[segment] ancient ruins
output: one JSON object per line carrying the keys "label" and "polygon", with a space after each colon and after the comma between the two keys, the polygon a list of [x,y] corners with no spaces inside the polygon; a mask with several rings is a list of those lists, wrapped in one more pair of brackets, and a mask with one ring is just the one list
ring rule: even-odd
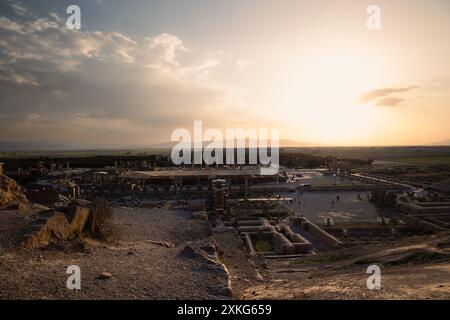
{"label": "ancient ruins", "polygon": [[[114,165],[97,168],[82,167],[72,164],[39,161],[34,167],[8,169],[1,166],[0,187],[1,216],[9,222],[3,223],[2,230],[9,237],[8,246],[19,247],[33,255],[70,242],[87,252],[93,250],[102,256],[92,232],[96,218],[96,199],[104,199],[109,202],[114,213],[113,220],[121,236],[137,240],[105,240],[120,250],[126,250],[133,256],[133,246],[160,248],[174,253],[170,258],[183,264],[197,264],[188,268],[212,274],[212,279],[222,279],[215,296],[231,298],[253,285],[289,275],[290,279],[303,272],[302,262],[334,254],[347,256],[339,252],[373,246],[395,245],[418,237],[445,234],[450,226],[450,194],[439,185],[433,186],[422,186],[393,178],[359,171],[360,164],[331,158],[325,167],[314,169],[298,169],[282,168],[277,174],[261,176],[259,167],[220,166],[180,167],[157,167],[145,161],[114,161]],[[105,270],[98,278],[106,280],[121,276]],[[178,228],[172,241],[168,232],[174,225]],[[172,219],[182,219],[178,224]],[[207,290],[217,285],[211,283]],[[135,250],[156,254],[152,251]]]}

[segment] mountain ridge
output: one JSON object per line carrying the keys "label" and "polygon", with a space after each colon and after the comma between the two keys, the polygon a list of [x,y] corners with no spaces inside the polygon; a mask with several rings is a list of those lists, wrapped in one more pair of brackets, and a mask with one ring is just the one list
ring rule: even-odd
{"label": "mountain ridge", "polygon": [[[96,145],[83,145],[75,143],[60,141],[21,141],[17,142],[9,141],[0,141],[0,152],[15,152],[48,151],[59,151],[90,150],[109,150],[132,149],[171,149],[180,142],[163,142],[145,145],[134,145],[120,144],[114,145],[110,144]],[[325,146],[320,144],[301,142],[289,140],[280,140],[280,147],[286,148],[287,147],[302,147]],[[213,141],[203,141],[203,146],[205,147]],[[226,146],[226,140],[221,142]],[[248,145],[249,139],[246,140],[246,145]]]}

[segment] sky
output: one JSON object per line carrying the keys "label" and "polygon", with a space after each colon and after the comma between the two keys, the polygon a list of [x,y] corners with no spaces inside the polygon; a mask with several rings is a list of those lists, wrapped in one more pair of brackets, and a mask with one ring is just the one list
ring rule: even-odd
{"label": "sky", "polygon": [[[433,143],[450,139],[450,43],[450,2],[446,0],[370,0],[163,0],[159,1],[127,0],[52,1],[48,0],[0,0],[0,141],[19,142],[59,141],[80,146],[147,145],[170,141],[172,131],[181,127],[192,130],[195,120],[202,120],[205,128],[278,129],[283,139],[322,145],[416,145]],[[81,30],[68,30],[66,8],[73,3],[81,8]],[[368,5],[377,5],[381,11],[381,30],[371,30],[367,27]]]}

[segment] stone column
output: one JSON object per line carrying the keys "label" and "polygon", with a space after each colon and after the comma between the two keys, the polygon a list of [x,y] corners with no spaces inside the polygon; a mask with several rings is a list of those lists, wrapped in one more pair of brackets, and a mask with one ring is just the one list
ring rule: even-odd
{"label": "stone column", "polygon": [[248,198],[248,193],[249,181],[249,177],[247,176],[245,176],[245,200],[249,199]]}
{"label": "stone column", "polygon": [[4,181],[3,176],[3,165],[4,165],[1,161],[0,163],[0,187],[4,186],[3,185],[3,179]]}

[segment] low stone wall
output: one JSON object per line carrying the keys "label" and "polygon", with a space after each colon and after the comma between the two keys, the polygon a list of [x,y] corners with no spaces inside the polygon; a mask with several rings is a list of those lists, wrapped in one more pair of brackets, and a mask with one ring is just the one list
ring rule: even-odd
{"label": "low stone wall", "polygon": [[268,224],[268,221],[265,219],[260,219],[258,220],[242,220],[236,223],[238,227],[247,226],[264,226]]}
{"label": "low stone wall", "polygon": [[267,219],[263,218],[256,220],[247,220],[239,221],[237,224],[237,229],[239,233],[245,232],[249,233],[266,232],[276,232],[275,228],[271,225]]}
{"label": "low stone wall", "polygon": [[430,217],[432,218],[427,218],[427,222],[428,221],[438,226],[446,229],[450,228],[450,223],[439,219],[438,217]]}
{"label": "low stone wall", "polygon": [[419,221],[418,225],[426,230],[428,230],[434,232],[439,232],[446,231],[448,230],[444,228],[434,224],[433,223],[422,220],[419,220]]}
{"label": "low stone wall", "polygon": [[429,214],[450,213],[450,203],[446,202],[412,203],[403,201],[398,201],[398,207],[402,212],[410,214]]}
{"label": "low stone wall", "polygon": [[266,238],[272,242],[275,252],[264,252],[261,254],[293,255],[291,254],[304,254],[311,253],[312,249],[312,244],[301,236],[293,232],[289,226],[285,225],[281,227],[281,232],[279,232],[265,219],[259,219],[261,220],[242,221],[238,223],[238,231],[244,243],[247,250],[250,254],[256,254],[256,250],[253,244],[253,238],[257,236]]}
{"label": "low stone wall", "polygon": [[302,229],[303,229],[307,231],[314,237],[323,244],[330,249],[338,249],[343,247],[344,243],[339,240],[335,237],[328,233],[318,226],[310,221],[304,218],[303,217],[301,224]]}
{"label": "low stone wall", "polygon": [[422,217],[414,215],[402,215],[402,220],[406,223],[410,225],[423,228],[425,230],[433,232],[438,232],[447,231],[447,229],[427,221],[423,220]]}
{"label": "low stone wall", "polygon": [[300,235],[292,231],[291,227],[287,225],[283,225],[281,228],[282,233],[292,242],[295,243],[307,243],[308,241]]}
{"label": "low stone wall", "polygon": [[276,232],[275,228],[271,226],[241,226],[243,227],[238,227],[238,232],[240,233],[245,232],[249,233],[268,232]]}
{"label": "low stone wall", "polygon": [[242,233],[241,236],[242,239],[246,248],[247,252],[250,254],[256,254],[256,251],[253,245],[252,239],[251,238],[249,234],[250,233]]}
{"label": "low stone wall", "polygon": [[280,233],[275,233],[273,237],[273,242],[275,250],[276,253],[280,255],[289,255],[297,253],[295,250],[295,248],[292,243],[291,243],[287,237]]}

